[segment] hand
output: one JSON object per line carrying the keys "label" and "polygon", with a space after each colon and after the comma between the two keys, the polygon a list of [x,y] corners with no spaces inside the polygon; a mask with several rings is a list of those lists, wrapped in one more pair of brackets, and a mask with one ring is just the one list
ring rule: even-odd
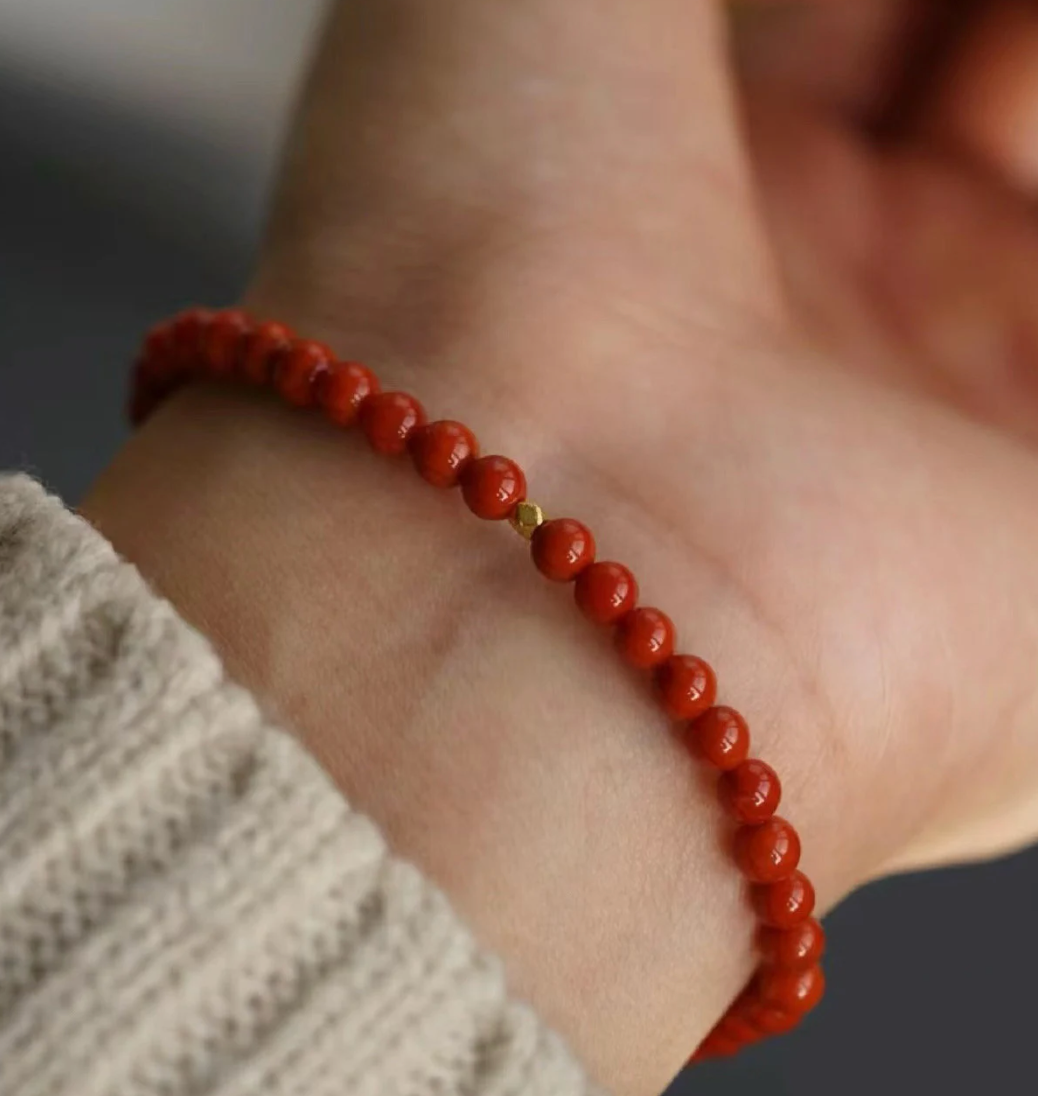
{"label": "hand", "polygon": [[[948,5],[873,0],[856,4],[746,5],[736,41],[760,191],[792,311],[832,369],[842,369],[854,383],[885,386],[918,406],[940,408],[999,444],[1016,466],[1008,478],[1028,477],[1038,430],[1038,297],[1032,273],[1038,263],[1038,224],[1033,205],[1038,169],[1033,151],[1038,122],[1038,18],[1029,4],[1012,1]],[[930,617],[923,675],[936,674],[918,744],[931,753],[935,781],[949,780],[941,802],[884,867],[917,867],[989,855],[1033,841],[1038,830],[1032,723],[1027,685],[1001,690],[978,681],[973,713],[952,676],[969,679],[966,629],[978,629],[974,651],[1034,633],[1029,580],[1012,570],[1000,596],[987,576],[976,586],[976,615],[967,613],[943,634],[962,637],[951,660],[939,668],[940,617]],[[1030,505],[990,468],[983,469],[998,516],[961,546],[983,570],[977,541],[990,540],[987,566],[997,569]],[[950,555],[924,536],[918,540],[919,564],[933,568],[919,592],[907,603],[919,615],[923,590],[956,580],[941,568]],[[929,481],[930,504],[916,513],[922,522],[957,504],[951,478]],[[1008,682],[1014,655],[991,664],[995,679]],[[1017,781],[989,777],[992,768],[1019,765]],[[916,625],[890,615],[888,627],[908,635]],[[901,481],[930,473],[912,462],[902,470]],[[948,588],[943,594],[953,615],[960,593]],[[969,515],[944,524],[948,534]]]}
{"label": "hand", "polygon": [[[918,355],[888,339],[878,306],[842,329],[832,317],[855,283],[838,249],[858,236],[836,215],[811,235],[790,215],[776,258],[756,210],[716,6],[678,2],[356,0],[337,11],[305,99],[273,225],[247,304],[370,362],[392,383],[413,389],[435,414],[465,419],[485,445],[522,461],[538,502],[593,525],[601,552],[636,568],[644,597],[675,616],[684,645],[717,667],[723,696],[749,716],[758,751],[787,775],[784,812],[797,823],[825,906],[883,871],[1003,852],[1038,833],[1036,721],[1038,466],[1018,426],[987,417],[916,381]],[[599,1078],[620,1091],[656,1091],[720,1014],[751,970],[750,923],[714,799],[644,694],[556,588],[538,579],[508,529],[480,524],[402,469],[370,457],[362,443],[257,399],[201,390],[175,401],[138,435],[88,500],[85,510],[219,645],[233,671],[277,708],[343,788],[446,888],[486,941],[503,953],[517,985],[565,1032]],[[756,113],[755,154],[773,220],[800,199],[777,179],[792,137],[819,176],[836,139],[796,103]],[[854,170],[830,177],[821,194],[839,210],[881,158],[858,144]],[[795,259],[808,244],[831,261],[832,295],[810,294]],[[998,203],[1028,241],[1034,233],[1023,200],[978,181],[975,202]],[[754,39],[755,80],[778,81],[776,39]],[[869,335],[867,368],[842,351]],[[925,286],[906,296],[915,309],[933,298]],[[945,231],[965,247],[961,216]],[[902,235],[886,236],[900,263]],[[781,287],[796,289],[791,317]]]}
{"label": "hand", "polygon": [[752,125],[754,162],[783,273],[798,318],[836,364],[879,378],[1030,442],[1038,440],[1038,323],[1033,273],[1038,253],[1038,223],[1032,202],[1038,189],[1038,20],[1031,5],[1013,0],[936,6],[899,0],[870,0],[864,3],[756,5],[738,25],[745,100]]}

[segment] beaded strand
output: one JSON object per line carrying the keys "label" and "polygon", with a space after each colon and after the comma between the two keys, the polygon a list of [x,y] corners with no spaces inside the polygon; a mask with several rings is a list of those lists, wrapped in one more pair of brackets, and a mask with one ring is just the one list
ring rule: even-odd
{"label": "beaded strand", "polygon": [[254,321],[242,311],[191,309],[154,328],[146,337],[133,379],[129,413],[134,424],[142,423],[167,396],[196,377],[270,387],[290,406],[317,409],[338,426],[358,425],[375,451],[387,456],[409,455],[419,475],[434,487],[459,489],[468,508],[483,520],[507,521],[529,542],[533,564],[550,581],[573,584],[576,605],[592,623],[613,629],[617,650],[626,663],[650,675],[657,699],[693,758],[717,772],[718,799],[735,827],[732,846],[736,864],[750,885],[750,902],[760,923],[756,941],[762,963],[754,977],[693,1055],[691,1062],[729,1055],[768,1036],[792,1030],[822,999],[825,984],[820,962],[826,944],[822,925],[813,918],[815,891],[808,877],[798,870],[802,847],[795,827],[776,814],[781,798],[780,778],[768,764],[750,756],[750,733],[745,719],[733,708],[715,705],[717,688],[714,670],[698,656],[676,653],[676,629],[664,610],[638,605],[638,584],[631,570],[619,562],[597,560],[595,538],[586,525],[572,518],[546,519],[540,507],[528,500],[525,473],[512,459],[497,455],[482,456],[475,435],[463,423],[447,420],[429,422],[420,401],[405,392],[383,391],[373,371],[358,363],[339,360],[324,343],[298,338],[284,324]]}

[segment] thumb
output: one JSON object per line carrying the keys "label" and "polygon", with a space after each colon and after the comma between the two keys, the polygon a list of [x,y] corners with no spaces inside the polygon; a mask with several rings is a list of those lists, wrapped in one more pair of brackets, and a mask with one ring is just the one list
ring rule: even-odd
{"label": "thumb", "polygon": [[1015,186],[1030,199],[1038,192],[1038,154],[1035,138],[1038,133],[1038,12],[1033,5],[1022,0],[1004,0],[984,7],[962,37],[947,64],[921,120],[922,130],[946,145],[961,152]]}
{"label": "thumb", "polygon": [[[549,253],[556,278],[598,279],[614,260],[649,293],[700,302],[732,301],[757,307],[773,293],[728,72],[724,5],[703,0],[431,0],[350,0],[333,10],[303,101],[267,253],[284,276],[278,293],[332,294],[327,311],[364,307],[367,315],[400,293],[401,283],[460,277],[476,258],[522,260],[532,247]],[[262,296],[269,296],[272,262],[263,265]],[[330,259],[335,268],[334,287],[327,286]]]}

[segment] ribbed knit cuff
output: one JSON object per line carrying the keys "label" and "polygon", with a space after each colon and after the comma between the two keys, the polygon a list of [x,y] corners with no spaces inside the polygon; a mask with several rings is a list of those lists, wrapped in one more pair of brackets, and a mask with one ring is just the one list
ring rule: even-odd
{"label": "ribbed knit cuff", "polygon": [[567,1051],[527,1008],[508,999],[498,963],[481,952],[440,893],[411,868],[389,855],[377,829],[352,810],[302,749],[267,723],[250,695],[226,680],[216,655],[100,536],[25,477],[0,477],[0,1092],[5,1096],[234,1096],[384,1094],[586,1093],[592,1089]]}

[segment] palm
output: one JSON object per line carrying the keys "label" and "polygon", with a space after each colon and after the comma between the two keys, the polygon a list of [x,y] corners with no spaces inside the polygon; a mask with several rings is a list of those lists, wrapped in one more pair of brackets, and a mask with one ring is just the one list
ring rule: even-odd
{"label": "palm", "polygon": [[[949,115],[948,94],[917,86],[909,108],[876,82],[876,69],[913,13],[876,2],[871,18],[828,13],[829,35],[840,40],[840,23],[867,23],[870,34],[843,42],[873,61],[819,76],[806,53],[791,79],[788,54],[777,66],[751,42],[746,100],[759,185],[791,307],[831,368],[846,373],[864,407],[881,391],[944,415],[909,427],[915,449],[883,488],[874,457],[865,488],[905,500],[906,484],[925,469],[927,484],[900,518],[891,509],[851,532],[853,543],[832,549],[858,561],[859,584],[845,621],[850,635],[871,608],[878,623],[871,664],[887,695],[898,677],[906,687],[886,728],[893,735],[879,750],[862,724],[860,762],[881,762],[887,782],[893,765],[914,787],[918,829],[898,863],[980,854],[1034,838],[1038,822],[1028,787],[1038,756],[1033,734],[1033,692],[1028,684],[1035,658],[1033,624],[1020,609],[1035,587],[1023,552],[1011,571],[1005,551],[1025,530],[1029,497],[1015,489],[1033,479],[1031,443],[1038,434],[1038,340],[1032,272],[1038,263],[1038,222],[1028,201],[973,150],[952,139],[967,124]],[[846,496],[815,534],[825,545],[853,511]],[[902,130],[878,139],[862,117],[875,122],[878,101]],[[877,422],[873,453],[889,453],[895,418],[889,410],[886,430]],[[825,464],[828,476],[847,464],[850,438],[843,437]],[[967,502],[970,482],[990,499],[993,509],[986,519]],[[956,440],[931,453],[929,466],[922,454],[945,431]],[[922,640],[907,660],[903,648],[906,633]],[[840,611],[831,601],[825,615],[838,624]],[[934,781],[927,821],[927,773]],[[973,449],[990,447],[991,465]],[[896,708],[908,719],[899,733]]]}
{"label": "palm", "polygon": [[1038,326],[1033,271],[1038,260],[1038,217],[1015,180],[1031,183],[1029,135],[1026,125],[1034,22],[1029,12],[1009,4],[969,14],[962,3],[943,6],[872,0],[863,4],[822,7],[809,19],[765,19],[737,33],[749,89],[747,97],[760,183],[793,303],[806,325],[839,362],[943,399],[965,413],[1033,439],[1038,429]]}

